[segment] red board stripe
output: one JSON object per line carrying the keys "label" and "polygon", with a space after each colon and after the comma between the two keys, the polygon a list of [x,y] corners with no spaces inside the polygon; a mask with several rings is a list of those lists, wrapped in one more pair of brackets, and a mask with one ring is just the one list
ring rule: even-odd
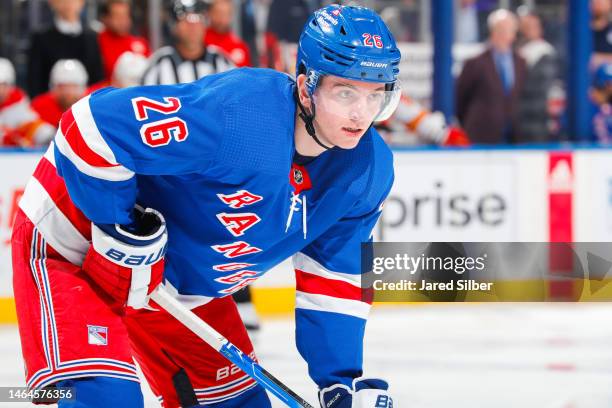
{"label": "red board stripe", "polygon": [[570,300],[573,296],[573,282],[569,280],[555,280],[554,276],[571,275],[573,268],[573,252],[570,245],[564,245],[560,243],[573,243],[573,161],[571,152],[550,152],[549,156],[548,177],[549,203],[549,242],[554,243],[550,246],[549,257],[549,268],[552,278],[549,283],[549,294],[552,299],[563,300]]}

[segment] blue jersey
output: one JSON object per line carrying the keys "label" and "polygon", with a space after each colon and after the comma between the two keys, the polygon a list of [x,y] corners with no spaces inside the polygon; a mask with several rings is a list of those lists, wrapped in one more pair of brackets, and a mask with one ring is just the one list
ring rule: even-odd
{"label": "blue jersey", "polygon": [[[130,224],[134,204],[159,210],[166,219],[169,239],[165,270],[165,285],[182,301],[193,308],[214,297],[226,296],[245,286],[291,255],[296,269],[296,332],[298,349],[308,363],[311,376],[321,388],[340,381],[350,386],[351,379],[361,375],[363,335],[370,304],[362,300],[360,285],[360,243],[368,241],[393,181],[392,154],[375,130],[369,129],[354,150],[330,149],[303,167],[293,163],[296,116],[295,83],[288,75],[264,69],[240,69],[210,76],[189,84],[101,90],[79,101],[64,115],[53,146],[44,159],[57,169],[69,197],[56,192],[35,200],[31,197],[41,192],[36,180],[29,184],[21,207],[56,249],[75,264],[81,261],[88,247],[88,238],[79,216],[96,223]],[[68,198],[81,214],[66,210]]]}

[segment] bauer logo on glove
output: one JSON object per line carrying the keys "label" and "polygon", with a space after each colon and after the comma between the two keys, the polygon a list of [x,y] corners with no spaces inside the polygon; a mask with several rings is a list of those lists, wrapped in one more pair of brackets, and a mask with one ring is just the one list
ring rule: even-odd
{"label": "bauer logo on glove", "polygon": [[128,226],[118,225],[100,225],[92,224],[92,245],[85,258],[82,268],[96,284],[121,307],[126,304],[134,308],[141,308],[147,306],[149,294],[161,283],[163,274],[164,257],[167,247],[167,233],[165,219],[158,211],[150,208],[144,209],[137,206],[133,213],[134,222]]}
{"label": "bauer logo on glove", "polygon": [[121,263],[127,266],[151,265],[158,261],[165,253],[167,247],[163,247],[156,253],[147,254],[143,255],[130,255],[122,252],[118,249],[114,248],[111,248],[106,252],[104,254],[106,258],[115,262]]}

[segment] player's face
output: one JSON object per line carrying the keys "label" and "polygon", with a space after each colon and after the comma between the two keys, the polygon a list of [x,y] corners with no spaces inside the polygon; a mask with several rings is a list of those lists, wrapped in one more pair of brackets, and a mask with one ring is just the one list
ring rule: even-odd
{"label": "player's face", "polygon": [[103,19],[103,22],[108,29],[113,32],[120,35],[124,35],[129,33],[131,29],[132,22],[130,14],[130,8],[129,4],[125,3],[112,3],[109,9],[109,12],[107,17]]}
{"label": "player's face", "polygon": [[313,96],[315,104],[315,127],[317,134],[328,145],[333,145],[347,149],[354,148],[380,111],[385,100],[385,88],[384,84],[350,80],[333,76],[324,76]]}
{"label": "player's face", "polygon": [[74,84],[58,84],[53,87],[53,92],[57,101],[62,108],[66,109],[76,102],[84,95],[85,89],[83,86]]}

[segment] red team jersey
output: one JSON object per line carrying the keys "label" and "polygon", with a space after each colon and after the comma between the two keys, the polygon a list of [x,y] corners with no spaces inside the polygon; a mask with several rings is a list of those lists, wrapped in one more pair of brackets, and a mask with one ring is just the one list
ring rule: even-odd
{"label": "red team jersey", "polygon": [[147,42],[144,38],[131,35],[120,36],[105,30],[100,33],[98,37],[99,46],[101,51],[104,68],[104,76],[106,79],[110,79],[115,65],[119,56],[125,52],[129,51],[148,57],[150,54],[149,46]]}
{"label": "red team jersey", "polygon": [[86,93],[88,95],[98,90],[111,86],[111,84],[110,80],[104,80],[93,84],[93,85],[87,88]]}
{"label": "red team jersey", "polygon": [[30,107],[30,102],[24,91],[17,87],[13,87],[9,92],[6,98],[0,105],[0,145],[11,145],[25,146],[42,145],[48,143],[53,136],[54,129],[42,121],[34,110]]}
{"label": "red team jersey", "polygon": [[251,61],[249,48],[244,41],[243,41],[232,32],[220,33],[210,28],[205,31],[204,42],[208,46],[215,46],[222,50],[231,61],[238,67],[251,66]]}
{"label": "red team jersey", "polygon": [[39,95],[33,99],[31,104],[32,108],[36,111],[42,120],[53,126],[57,128],[59,124],[61,117],[64,111],[58,103],[52,92],[46,92],[46,93]]}

